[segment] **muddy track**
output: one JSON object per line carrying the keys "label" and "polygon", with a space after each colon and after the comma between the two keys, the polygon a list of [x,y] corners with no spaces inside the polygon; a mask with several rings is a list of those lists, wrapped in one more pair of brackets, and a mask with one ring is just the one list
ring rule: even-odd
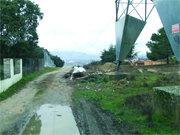
{"label": "muddy track", "polygon": [[66,80],[64,78],[63,80],[63,75],[67,72],[69,72],[70,68],[65,68],[60,70],[45,74],[38,77],[31,81],[26,85],[17,93],[5,100],[0,102],[0,135],[7,135],[5,134],[13,135],[19,132],[24,125],[25,123],[41,105],[46,104],[57,104],[66,105],[70,106],[71,102],[71,96],[73,89],[66,84]]}
{"label": "muddy track", "polygon": [[[108,112],[102,110],[97,106],[96,102],[81,100],[78,104],[74,98],[72,102],[72,97],[73,87],[69,83],[69,81],[63,78],[64,74],[65,74],[71,70],[70,68],[63,68],[63,69],[42,75],[38,77],[31,81],[26,85],[17,93],[5,100],[0,103],[0,135],[28,135],[24,132],[29,132],[33,135],[40,135],[40,128],[38,125],[42,123],[37,116],[36,112],[41,106],[49,104],[53,106],[56,105],[68,106],[71,107],[77,126],[81,135],[113,135],[128,134],[123,130],[125,129],[123,125],[116,122],[112,114]],[[30,122],[35,120],[38,119],[37,123]],[[36,128],[33,132],[30,132],[32,128]],[[31,126],[27,128],[27,125]],[[36,124],[37,126],[32,126]],[[63,123],[59,124],[62,125]]]}
{"label": "muddy track", "polygon": [[119,123],[114,119],[114,115],[112,113],[103,110],[98,107],[95,101],[83,100],[83,99],[78,102],[74,101],[74,104],[72,108],[75,119],[81,135],[125,135],[130,134],[126,132],[125,129],[127,129],[127,125],[123,124],[124,123]]}

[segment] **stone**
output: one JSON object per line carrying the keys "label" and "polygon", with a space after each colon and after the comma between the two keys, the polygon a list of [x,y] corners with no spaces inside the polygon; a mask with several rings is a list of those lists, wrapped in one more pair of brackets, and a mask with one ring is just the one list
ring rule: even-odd
{"label": "stone", "polygon": [[139,69],[137,70],[141,73],[143,73],[143,69]]}
{"label": "stone", "polygon": [[158,71],[154,69],[147,69],[147,71],[153,73],[157,73]]}

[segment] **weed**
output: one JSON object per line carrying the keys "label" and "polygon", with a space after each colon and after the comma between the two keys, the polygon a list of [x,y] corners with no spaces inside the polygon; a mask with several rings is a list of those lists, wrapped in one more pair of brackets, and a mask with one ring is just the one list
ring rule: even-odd
{"label": "weed", "polygon": [[36,92],[35,97],[37,97],[43,94],[44,92],[44,90],[40,90]]}
{"label": "weed", "polygon": [[1,93],[0,94],[0,101],[2,101],[6,99],[16,93],[26,84],[30,81],[38,76],[39,76],[45,73],[54,71],[60,69],[58,68],[46,68],[43,70],[37,71],[33,73],[22,77],[22,79],[10,87],[5,91]]}
{"label": "weed", "polygon": [[151,96],[153,92],[152,89],[153,87],[162,86],[175,85],[179,85],[179,81],[177,77],[174,77],[157,73],[132,73],[130,78],[118,81],[110,81],[106,82],[103,76],[98,76],[94,78],[87,80],[80,81],[80,80],[76,81],[76,84],[81,84],[82,87],[89,87],[89,89],[79,89],[74,91],[73,96],[76,100],[80,100],[83,98],[90,100],[96,100],[99,105],[101,109],[109,111],[113,113],[115,117],[118,122],[127,122],[133,126],[130,131],[130,133],[151,134],[175,134],[173,135],[180,134],[170,119],[162,115],[157,115],[153,112],[152,107],[152,100]]}

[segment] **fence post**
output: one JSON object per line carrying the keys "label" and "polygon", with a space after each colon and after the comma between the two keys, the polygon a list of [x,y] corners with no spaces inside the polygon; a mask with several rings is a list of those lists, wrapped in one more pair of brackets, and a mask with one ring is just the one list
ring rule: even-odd
{"label": "fence post", "polygon": [[20,74],[23,74],[23,70],[22,59],[20,59]]}
{"label": "fence post", "polygon": [[0,75],[2,81],[4,78],[4,71],[3,58],[0,58]]}
{"label": "fence post", "polygon": [[11,78],[10,76],[11,79],[14,75],[14,61],[15,63],[14,59],[10,59],[10,74]]}

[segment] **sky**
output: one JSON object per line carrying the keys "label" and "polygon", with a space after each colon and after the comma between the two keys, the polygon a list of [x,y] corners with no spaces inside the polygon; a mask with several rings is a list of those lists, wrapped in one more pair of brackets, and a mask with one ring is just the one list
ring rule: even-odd
{"label": "sky", "polygon": [[[82,52],[90,54],[100,55],[104,49],[108,49],[111,44],[115,45],[115,0],[32,0],[37,4],[38,4],[41,10],[44,14],[43,20],[40,21],[37,30],[39,37],[39,46],[43,47],[47,49],[51,52],[52,51],[73,51]],[[163,26],[156,11],[156,9],[154,9],[148,20],[147,24],[136,42],[135,50],[141,55],[145,55],[148,50],[145,44],[150,40],[152,33],[157,33],[157,30]],[[144,11],[141,12],[144,14]]]}

